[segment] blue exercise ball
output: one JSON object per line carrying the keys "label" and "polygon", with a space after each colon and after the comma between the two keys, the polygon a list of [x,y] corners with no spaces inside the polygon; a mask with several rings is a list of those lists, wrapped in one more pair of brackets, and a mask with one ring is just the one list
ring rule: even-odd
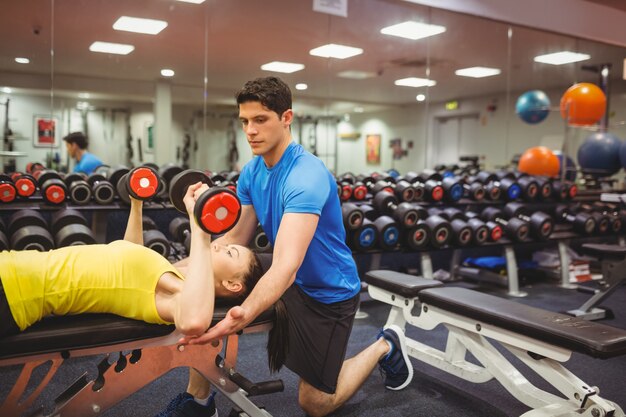
{"label": "blue exercise ball", "polygon": [[516,112],[522,120],[530,124],[536,124],[541,122],[549,115],[550,102],[549,98],[543,91],[537,90],[532,90],[524,93],[518,98],[516,105]]}
{"label": "blue exercise ball", "polygon": [[620,145],[619,156],[622,167],[626,169],[626,141],[623,141]]}
{"label": "blue exercise ball", "polygon": [[618,172],[622,167],[620,159],[620,150],[622,142],[618,137],[612,134],[604,132],[597,132],[587,137],[578,149],[577,156],[578,162],[583,172],[595,176],[609,176]]}

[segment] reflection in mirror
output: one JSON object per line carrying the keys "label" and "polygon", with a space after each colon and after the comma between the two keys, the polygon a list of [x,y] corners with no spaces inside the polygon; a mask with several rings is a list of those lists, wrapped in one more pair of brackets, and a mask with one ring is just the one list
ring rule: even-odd
{"label": "reflection in mirror", "polygon": [[24,167],[30,157],[41,159],[45,158],[46,152],[43,147],[34,152],[34,141],[38,133],[35,127],[36,115],[47,120],[51,114],[52,64],[51,53],[53,36],[52,15],[52,1],[43,1],[26,7],[24,4],[33,2],[10,2],[3,5],[2,15],[6,17],[0,26],[0,101],[0,125],[2,129],[2,145],[0,159],[3,172],[11,172]]}

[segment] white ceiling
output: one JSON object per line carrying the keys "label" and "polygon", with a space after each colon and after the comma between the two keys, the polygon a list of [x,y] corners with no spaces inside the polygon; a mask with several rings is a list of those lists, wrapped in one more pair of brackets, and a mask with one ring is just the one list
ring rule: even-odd
{"label": "white ceiling", "polygon": [[[620,84],[625,53],[621,48],[520,27],[511,28],[507,24],[394,0],[349,0],[348,18],[313,12],[311,0],[207,0],[202,6],[170,0],[22,0],[3,2],[0,24],[0,86],[46,89],[75,94],[81,92],[149,100],[161,68],[173,68],[177,74],[171,81],[175,100],[202,103],[205,73],[208,103],[232,104],[233,92],[249,79],[270,74],[259,69],[262,64],[275,60],[302,63],[306,68],[298,73],[279,75],[292,86],[301,81],[309,85],[307,92],[294,91],[295,99],[316,105],[332,102],[349,106],[359,103],[371,108],[389,105],[414,104],[416,94],[427,90],[394,86],[394,80],[410,76],[429,77],[438,83],[428,91],[430,100],[437,101],[537,89],[563,88],[579,81],[597,81],[598,76],[581,70],[579,63],[556,67],[532,62],[533,56],[567,49],[591,54],[590,64],[612,63],[614,84]],[[380,34],[380,28],[407,20],[429,21],[447,27],[447,32],[431,38],[413,41]],[[169,26],[155,37],[112,30],[112,25],[120,15],[166,20]],[[331,42],[364,48],[364,54],[345,60],[325,59],[309,55],[309,49]],[[87,48],[95,40],[134,44],[135,51],[126,56],[91,53]],[[491,78],[473,79],[455,76],[456,69],[479,65],[500,68],[503,73]],[[351,80],[338,77],[337,72],[355,70],[375,73],[376,77],[363,80]],[[32,59],[29,65],[20,65],[13,61],[19,55]]]}

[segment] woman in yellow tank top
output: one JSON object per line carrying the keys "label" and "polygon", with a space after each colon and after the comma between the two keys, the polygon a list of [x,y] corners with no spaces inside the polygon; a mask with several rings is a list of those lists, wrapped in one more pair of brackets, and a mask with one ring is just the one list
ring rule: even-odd
{"label": "woman in yellow tank top", "polygon": [[[109,313],[153,323],[174,324],[180,332],[188,336],[200,335],[207,330],[212,320],[215,297],[244,299],[263,273],[257,256],[243,245],[222,245],[211,242],[211,236],[203,231],[195,222],[191,221],[191,241],[189,257],[174,264],[155,252],[143,246],[142,219],[142,202],[132,199],[129,219],[123,241],[117,241],[104,245],[73,246],[45,252],[29,251],[0,251],[0,337],[21,331],[46,316],[87,313]],[[193,218],[194,205],[199,195],[206,189],[206,185],[198,183],[188,188],[184,201],[188,214]]]}

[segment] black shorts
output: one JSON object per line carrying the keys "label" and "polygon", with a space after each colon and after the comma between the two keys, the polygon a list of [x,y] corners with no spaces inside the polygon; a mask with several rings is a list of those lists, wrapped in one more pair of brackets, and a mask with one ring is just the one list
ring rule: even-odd
{"label": "black shorts", "polygon": [[19,328],[16,323],[11,312],[5,292],[3,287],[1,277],[0,279],[0,337],[6,336],[19,333]]}
{"label": "black shorts", "polygon": [[324,392],[331,394],[335,393],[338,376],[344,361],[348,342],[360,298],[359,294],[345,301],[329,304],[320,303],[306,294],[296,285],[292,285],[284,294],[282,298],[286,307],[289,325],[289,348],[286,359],[285,365],[312,386]]}

